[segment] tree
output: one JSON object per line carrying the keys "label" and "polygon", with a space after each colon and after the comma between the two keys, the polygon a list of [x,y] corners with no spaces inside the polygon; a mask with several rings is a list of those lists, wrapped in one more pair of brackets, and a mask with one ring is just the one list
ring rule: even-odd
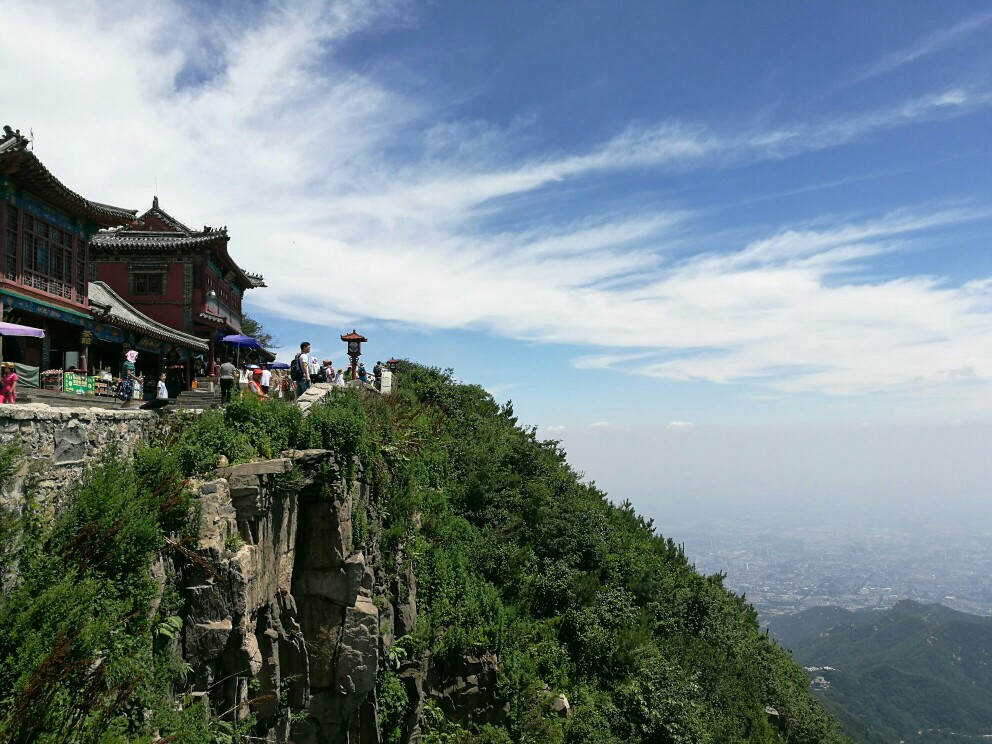
{"label": "tree", "polygon": [[257,339],[265,349],[271,349],[278,345],[279,341],[272,336],[272,334],[266,331],[260,322],[251,317],[246,313],[242,315],[242,334]]}

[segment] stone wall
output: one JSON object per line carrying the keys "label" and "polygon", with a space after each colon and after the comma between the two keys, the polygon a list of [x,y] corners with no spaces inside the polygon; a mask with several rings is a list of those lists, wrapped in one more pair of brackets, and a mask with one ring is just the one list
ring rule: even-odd
{"label": "stone wall", "polygon": [[129,455],[157,429],[161,420],[155,412],[140,410],[112,410],[97,408],[61,408],[36,403],[0,406],[0,443],[18,442],[25,453],[25,467],[0,493],[0,509],[19,509],[23,506],[26,478],[36,477],[36,499],[50,510],[57,506],[59,495],[80,480],[86,466],[97,459],[113,445],[125,456]]}

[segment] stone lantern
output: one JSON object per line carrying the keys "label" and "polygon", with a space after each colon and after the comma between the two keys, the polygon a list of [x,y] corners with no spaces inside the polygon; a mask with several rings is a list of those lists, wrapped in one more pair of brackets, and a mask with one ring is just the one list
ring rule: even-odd
{"label": "stone lantern", "polygon": [[353,381],[358,379],[357,371],[358,359],[361,354],[361,344],[368,341],[365,337],[358,333],[354,330],[350,333],[341,335],[340,339],[347,344],[347,352],[351,360],[351,377]]}

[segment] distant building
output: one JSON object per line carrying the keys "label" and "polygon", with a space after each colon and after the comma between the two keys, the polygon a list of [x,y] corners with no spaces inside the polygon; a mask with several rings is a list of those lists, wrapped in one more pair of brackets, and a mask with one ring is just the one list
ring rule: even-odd
{"label": "distant building", "polygon": [[228,252],[229,237],[226,228],[205,227],[201,230],[193,230],[160,208],[158,198],[154,197],[151,209],[119,228],[100,231],[91,242],[91,278],[105,283],[125,301],[155,321],[205,340],[209,344],[211,360],[215,355],[215,344],[225,335],[242,333],[242,297],[248,289],[264,286],[263,277],[243,271]]}

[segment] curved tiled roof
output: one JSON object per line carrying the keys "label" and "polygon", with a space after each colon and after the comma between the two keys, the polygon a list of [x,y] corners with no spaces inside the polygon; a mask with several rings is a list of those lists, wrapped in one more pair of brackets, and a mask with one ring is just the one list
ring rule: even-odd
{"label": "curved tiled roof", "polygon": [[5,125],[0,142],[0,175],[6,173],[14,175],[18,182],[64,211],[104,227],[109,227],[127,224],[134,220],[137,211],[124,209],[88,200],[67,187],[48,170],[28,147],[29,139]]}
{"label": "curved tiled roof", "polygon": [[115,325],[180,346],[197,351],[209,351],[209,346],[207,341],[171,328],[151,319],[126,302],[104,282],[97,281],[88,283],[89,302],[93,311],[99,306],[107,309],[102,316],[94,312],[94,317]]}
{"label": "curved tiled roof", "polygon": [[217,232],[203,233],[195,233],[191,235],[184,235],[180,233],[165,233],[124,230],[118,231],[101,231],[92,237],[90,245],[96,247],[142,250],[156,250],[166,248],[174,248],[191,247],[205,245],[220,239],[226,238],[226,233]]}
{"label": "curved tiled roof", "polygon": [[234,274],[243,288],[247,289],[266,286],[261,275],[245,272],[227,253],[228,232],[226,227],[216,228],[206,226],[200,231],[193,230],[162,209],[157,196],[153,200],[151,208],[121,228],[101,231],[92,237],[90,245],[93,250],[105,250],[147,252],[195,248],[217,243],[217,256]]}

